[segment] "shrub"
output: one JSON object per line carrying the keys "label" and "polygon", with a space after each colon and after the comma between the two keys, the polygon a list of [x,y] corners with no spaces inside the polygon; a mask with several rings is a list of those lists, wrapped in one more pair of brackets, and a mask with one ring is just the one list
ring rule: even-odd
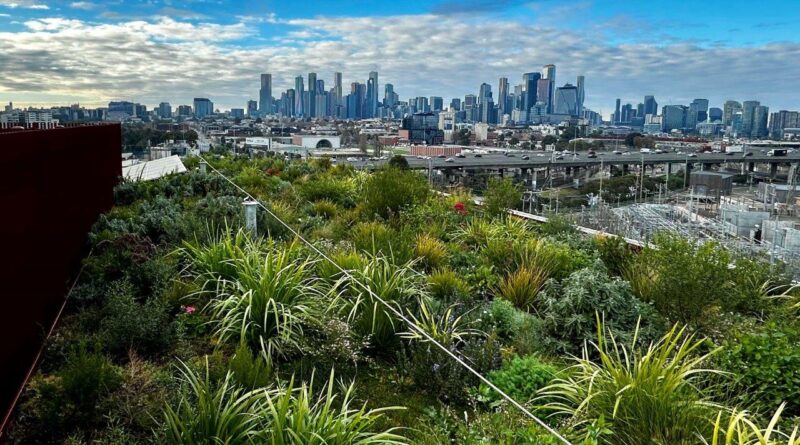
{"label": "shrub", "polygon": [[722,351],[717,357],[720,368],[733,374],[733,380],[727,387],[737,403],[761,414],[771,411],[782,402],[786,402],[786,413],[795,416],[800,415],[800,361],[800,331],[796,325],[773,321],[768,323],[754,332],[744,332],[724,343]]}
{"label": "shrub", "polygon": [[272,380],[272,365],[260,355],[254,355],[246,343],[241,343],[237,349],[233,357],[229,361],[228,366],[234,380],[241,386],[245,388],[259,388],[268,386]]}
{"label": "shrub", "polygon": [[509,301],[514,304],[517,308],[527,311],[533,309],[536,302],[536,298],[548,277],[547,271],[537,268],[521,267],[516,271],[507,276],[497,287],[495,291],[496,295]]}
{"label": "shrub", "polygon": [[400,169],[408,169],[409,165],[404,155],[395,155],[389,159],[388,164],[389,166]]}
{"label": "shrub", "polygon": [[394,168],[385,168],[374,173],[366,181],[362,195],[364,213],[368,216],[376,215],[385,219],[395,216],[401,211],[413,205],[423,202],[429,197],[430,191],[428,185],[423,177],[414,171]]}
{"label": "shrub", "polygon": [[481,218],[473,218],[458,229],[456,233],[455,238],[468,246],[477,247],[487,246],[490,240],[499,236],[499,229],[490,222]]}
{"label": "shrub", "polygon": [[617,236],[607,236],[603,237],[597,236],[594,241],[600,256],[606,268],[612,275],[621,276],[631,261],[633,261],[634,254],[630,247],[623,237]]}
{"label": "shrub", "polygon": [[238,344],[244,342],[267,357],[286,354],[290,350],[296,350],[298,340],[302,335],[302,327],[305,318],[312,316],[315,297],[320,294],[313,286],[315,280],[310,273],[313,263],[307,259],[301,260],[291,259],[295,253],[291,249],[277,250],[270,249],[265,253],[253,252],[243,260],[233,263],[236,270],[233,281],[220,280],[218,293],[209,302],[204,310],[212,316],[216,336],[222,340]]}
{"label": "shrub", "polygon": [[103,317],[100,324],[101,336],[105,349],[114,354],[125,356],[131,349],[148,356],[161,353],[169,349],[175,341],[175,326],[170,318],[169,309],[166,304],[155,298],[151,298],[143,304],[138,303],[132,295],[130,285],[125,282],[119,282],[110,288],[107,303],[103,310]]}
{"label": "shrub", "polygon": [[446,259],[446,246],[438,239],[426,234],[421,234],[416,237],[414,248],[414,253],[416,257],[420,258],[422,265],[428,270],[432,270],[442,266]]}
{"label": "shrub", "polygon": [[618,278],[610,278],[598,264],[595,268],[579,270],[573,273],[560,284],[553,280],[549,281],[539,296],[538,315],[542,320],[543,347],[547,350],[562,353],[579,354],[585,343],[596,338],[597,315],[600,314],[604,321],[606,330],[618,340],[626,344],[631,342],[634,332],[639,325],[639,340],[645,344],[660,337],[663,331],[663,324],[654,308],[638,300],[633,294],[628,283]]}
{"label": "shrub", "polygon": [[522,326],[526,318],[531,317],[528,313],[517,309],[510,301],[503,299],[494,299],[483,311],[481,315],[481,325],[484,330],[497,332],[503,340],[509,340]]}
{"label": "shrub", "polygon": [[354,247],[360,252],[365,252],[373,256],[380,255],[391,258],[398,262],[406,262],[412,258],[412,252],[413,242],[404,234],[393,229],[384,224],[377,222],[358,223],[354,228],[351,235]]}
{"label": "shrub", "polygon": [[[572,418],[570,422],[576,425],[579,433],[585,432],[588,426],[604,418],[611,432],[610,436],[600,438],[600,444],[650,445],[654,443],[673,444],[697,444],[697,435],[706,433],[714,414],[708,401],[698,388],[697,381],[713,372],[700,367],[715,351],[699,355],[704,340],[685,334],[685,329],[674,327],[659,341],[642,350],[634,344],[627,346],[617,342],[608,330],[600,326],[597,343],[590,346],[596,351],[590,352],[587,344],[582,358],[574,358],[575,364],[568,369],[568,377],[557,377],[552,384],[539,391],[540,397],[552,400],[543,407],[557,414],[566,414]],[[589,356],[600,357],[597,361],[589,360]]]}
{"label": "shrub", "polygon": [[428,288],[432,297],[443,302],[449,302],[455,300],[467,300],[470,296],[470,285],[455,272],[449,269],[444,268],[435,270],[428,276]]}
{"label": "shrub", "polygon": [[[85,345],[81,345],[68,356],[65,367],[57,374],[60,378],[60,387],[67,405],[62,407],[72,419],[67,424],[71,427],[85,425],[90,422],[97,421],[97,405],[101,398],[114,391],[121,385],[122,381],[120,370],[110,362],[108,358],[102,355],[88,351]],[[74,425],[68,424],[75,421]]]}
{"label": "shrub", "polygon": [[352,207],[354,203],[355,187],[355,183],[347,178],[339,178],[329,175],[321,175],[300,185],[298,189],[300,196],[305,200],[314,202],[322,200],[346,207]]}
{"label": "shrub", "polygon": [[335,217],[338,212],[338,206],[333,202],[329,200],[320,200],[313,203],[313,211],[315,215],[323,217],[327,219],[331,219]]}
{"label": "shrub", "polygon": [[[713,432],[709,435],[710,439],[702,438],[702,444],[710,445],[800,445],[800,426],[796,426],[788,433],[780,431],[779,427],[784,406],[782,403],[770,418],[766,427],[762,429],[757,423],[758,419],[754,419],[748,412],[736,409],[729,413],[725,411],[719,413],[714,424]],[[727,424],[722,420],[727,418]]]}
{"label": "shrub", "polygon": [[506,209],[514,209],[520,204],[522,197],[522,192],[509,178],[501,179],[491,178],[488,182],[484,200],[484,205],[486,213],[491,216],[504,216]]}
{"label": "shrub", "polygon": [[[536,395],[537,391],[549,384],[557,375],[558,369],[534,355],[523,357],[516,356],[504,364],[501,369],[488,374],[488,379],[515,400],[523,404],[530,401]],[[495,401],[502,400],[500,395],[483,383],[479,390],[484,400]]]}

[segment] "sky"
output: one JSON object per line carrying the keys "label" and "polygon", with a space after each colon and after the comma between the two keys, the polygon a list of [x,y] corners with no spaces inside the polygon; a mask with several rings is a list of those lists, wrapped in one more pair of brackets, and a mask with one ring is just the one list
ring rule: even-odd
{"label": "sky", "polygon": [[244,108],[247,99],[258,99],[259,73],[273,73],[273,96],[293,86],[293,77],[313,71],[331,87],[335,70],[343,73],[346,94],[352,81],[366,82],[369,71],[378,70],[381,95],[384,83],[393,83],[402,100],[418,96],[461,97],[477,93],[481,82],[490,83],[496,95],[498,77],[508,77],[511,86],[521,82],[522,74],[552,63],[557,66],[556,84],[574,83],[577,75],[586,75],[586,106],[607,115],[618,97],[635,105],[646,95],[654,95],[659,104],[687,104],[695,98],[707,98],[719,108],[725,100],[759,100],[773,111],[800,107],[800,9],[796,0],[715,0],[697,1],[637,0],[419,0],[294,1],[188,0],[0,0],[0,102],[12,101],[18,106],[68,105],[105,106],[109,100],[131,100],[152,106],[166,100],[174,106],[191,103],[193,97],[209,97],[219,109]]}

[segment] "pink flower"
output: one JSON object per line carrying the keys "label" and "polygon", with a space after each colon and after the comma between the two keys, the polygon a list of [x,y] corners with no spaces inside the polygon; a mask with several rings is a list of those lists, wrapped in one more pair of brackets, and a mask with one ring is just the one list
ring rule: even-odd
{"label": "pink flower", "polygon": [[197,309],[193,306],[182,306],[183,311],[187,314],[193,314],[196,310]]}

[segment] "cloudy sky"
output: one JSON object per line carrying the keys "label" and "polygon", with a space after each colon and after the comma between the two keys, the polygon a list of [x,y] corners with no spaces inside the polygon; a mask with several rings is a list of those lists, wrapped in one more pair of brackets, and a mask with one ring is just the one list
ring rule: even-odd
{"label": "cloudy sky", "polygon": [[539,70],[543,64],[557,64],[557,83],[572,82],[579,73],[586,76],[587,106],[608,114],[616,97],[635,104],[646,94],[654,94],[660,105],[687,103],[696,97],[709,98],[713,107],[730,98],[738,100],[757,99],[774,109],[800,109],[800,9],[796,0],[708,0],[701,2],[678,0],[543,0],[527,2],[520,0],[366,0],[344,1],[318,0],[192,0],[186,1],[166,0],[0,0],[0,100],[23,106],[80,103],[87,106],[102,106],[112,99],[134,100],[151,106],[163,101],[187,105],[195,96],[208,96],[221,108],[240,107],[258,95],[259,72],[273,73],[275,95],[292,86],[294,76],[314,71],[331,86],[334,71],[343,71],[346,92],[351,81],[365,82],[369,71],[378,70],[381,84],[392,82],[402,99],[417,95],[455,97],[477,92],[481,82],[489,82],[496,91],[498,77],[507,76],[512,84],[520,83],[522,73]]}

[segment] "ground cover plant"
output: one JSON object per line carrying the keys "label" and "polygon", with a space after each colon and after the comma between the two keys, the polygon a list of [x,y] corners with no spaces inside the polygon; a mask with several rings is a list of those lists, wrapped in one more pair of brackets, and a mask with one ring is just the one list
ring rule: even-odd
{"label": "ground cover plant", "polygon": [[779,264],[727,252],[712,243],[696,245],[670,234],[659,234],[652,248],[634,252],[620,238],[582,238],[563,218],[538,226],[501,212],[519,193],[510,181],[489,181],[489,208],[475,205],[467,191],[458,190],[446,197],[432,193],[425,177],[399,164],[371,173],[318,160],[246,159],[227,155],[208,158],[212,166],[244,188],[312,244],[313,248],[262,210],[255,234],[244,229],[242,194],[212,170],[201,174],[195,158],[186,159],[189,172],[148,182],[122,183],[115,190],[116,207],[99,219],[89,236],[84,272],[40,366],[16,411],[8,439],[15,444],[405,444],[557,444],[559,440],[520,412],[450,357],[453,353],[576,444],[798,444],[800,328],[795,291]]}

